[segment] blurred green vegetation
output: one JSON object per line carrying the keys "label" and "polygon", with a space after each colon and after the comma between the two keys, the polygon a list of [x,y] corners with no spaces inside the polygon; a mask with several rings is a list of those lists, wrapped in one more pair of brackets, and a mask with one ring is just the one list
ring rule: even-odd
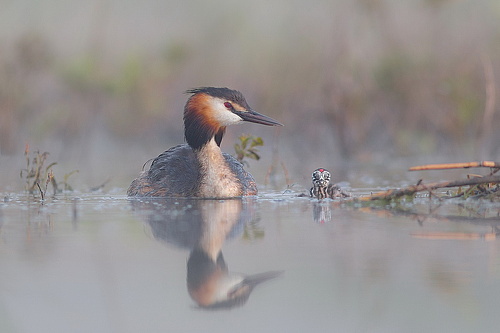
{"label": "blurred green vegetation", "polygon": [[238,138],[239,142],[235,143],[234,146],[236,157],[238,161],[248,165],[246,158],[257,160],[259,160],[261,156],[257,153],[259,152],[257,147],[265,145],[264,144],[263,138],[250,135],[242,135]]}
{"label": "blurred green vegetation", "polygon": [[[351,158],[373,154],[412,155],[449,152],[475,155],[478,150],[478,137],[487,130],[482,123],[486,101],[486,68],[481,59],[490,59],[495,80],[500,83],[500,7],[496,0],[464,1],[439,0],[413,1],[368,0],[346,1],[315,1],[305,4],[299,1],[259,1],[231,5],[221,0],[209,5],[201,1],[185,2],[148,0],[128,3],[124,8],[112,1],[81,5],[80,14],[73,18],[74,10],[61,4],[59,10],[49,8],[58,2],[46,3],[39,14],[24,0],[34,21],[22,25],[17,19],[26,7],[12,3],[1,17],[3,26],[12,28],[9,34],[0,34],[0,150],[1,154],[14,153],[27,141],[61,140],[71,150],[97,130],[119,141],[140,143],[146,137],[157,137],[165,141],[182,139],[182,129],[178,122],[186,97],[181,93],[188,88],[207,85],[228,86],[242,91],[253,108],[285,123],[280,145],[289,146],[289,151],[311,152],[320,145],[330,154]],[[489,159],[499,158],[500,131],[493,130],[485,142]],[[495,103],[494,121],[487,125],[495,129],[500,125],[500,103]],[[500,95],[497,83],[494,90]]]}

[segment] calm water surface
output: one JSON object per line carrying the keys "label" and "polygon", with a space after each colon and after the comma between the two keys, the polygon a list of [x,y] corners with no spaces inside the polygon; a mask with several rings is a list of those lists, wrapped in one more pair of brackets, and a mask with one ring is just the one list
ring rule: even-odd
{"label": "calm water surface", "polygon": [[267,192],[258,198],[241,200],[152,200],[132,201],[121,195],[70,195],[48,200],[43,204],[21,195],[8,195],[0,205],[0,332],[344,332],[429,332],[442,331],[465,332],[497,332],[500,324],[500,249],[497,226],[500,222],[498,206],[478,206],[473,202],[439,205],[423,199],[415,204],[388,210],[347,206],[330,200],[321,202],[289,194]]}

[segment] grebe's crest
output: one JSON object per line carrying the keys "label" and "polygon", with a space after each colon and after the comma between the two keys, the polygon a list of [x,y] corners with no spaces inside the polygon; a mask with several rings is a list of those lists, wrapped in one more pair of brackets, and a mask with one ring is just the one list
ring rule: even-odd
{"label": "grebe's crest", "polygon": [[331,176],[330,172],[328,170],[321,168],[317,168],[319,169],[314,170],[312,174],[312,181],[315,186],[319,186],[321,187],[328,186]]}
{"label": "grebe's crest", "polygon": [[186,93],[194,95],[201,93],[230,102],[235,103],[240,106],[239,111],[245,111],[250,109],[250,108],[241,92],[227,88],[203,87],[197,88],[191,89],[186,91]]}

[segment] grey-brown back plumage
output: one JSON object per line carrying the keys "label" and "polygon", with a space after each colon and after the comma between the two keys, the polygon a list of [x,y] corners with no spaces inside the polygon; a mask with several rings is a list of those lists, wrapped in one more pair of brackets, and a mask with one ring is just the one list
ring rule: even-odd
{"label": "grey-brown back plumage", "polygon": [[[201,182],[200,165],[192,148],[188,144],[183,144],[171,148],[164,152],[154,159],[149,170],[142,172],[140,176],[133,181],[127,192],[129,196],[168,197],[194,197],[198,196],[198,190]],[[232,156],[226,153],[222,153],[226,162],[232,171],[241,182],[243,195],[253,195],[257,194],[257,186],[252,176],[243,169],[243,165]]]}

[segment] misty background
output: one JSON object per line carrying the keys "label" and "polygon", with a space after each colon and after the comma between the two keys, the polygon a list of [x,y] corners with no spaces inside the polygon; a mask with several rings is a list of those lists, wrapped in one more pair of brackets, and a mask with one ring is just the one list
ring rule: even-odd
{"label": "misty background", "polygon": [[242,91],[252,108],[285,124],[281,129],[249,124],[229,127],[222,145],[223,151],[234,154],[233,146],[241,134],[257,135],[264,139],[260,161],[250,161],[248,169],[259,183],[282,189],[291,184],[309,185],[311,171],[320,166],[334,171],[334,181],[347,180],[354,186],[363,184],[363,173],[375,169],[383,171],[381,179],[404,179],[407,167],[416,162],[427,163],[455,162],[479,159],[500,161],[500,102],[500,2],[496,0],[324,0],[309,1],[283,0],[230,1],[108,0],[79,1],[69,0],[2,0],[0,17],[0,191],[20,191],[24,184],[18,173],[27,164],[24,155],[26,143],[32,150],[49,151],[56,178],[77,170],[70,182],[77,189],[84,190],[109,180],[107,188],[126,188],[145,162],[172,146],[184,142],[182,116],[186,89],[202,86],[224,86]]}

